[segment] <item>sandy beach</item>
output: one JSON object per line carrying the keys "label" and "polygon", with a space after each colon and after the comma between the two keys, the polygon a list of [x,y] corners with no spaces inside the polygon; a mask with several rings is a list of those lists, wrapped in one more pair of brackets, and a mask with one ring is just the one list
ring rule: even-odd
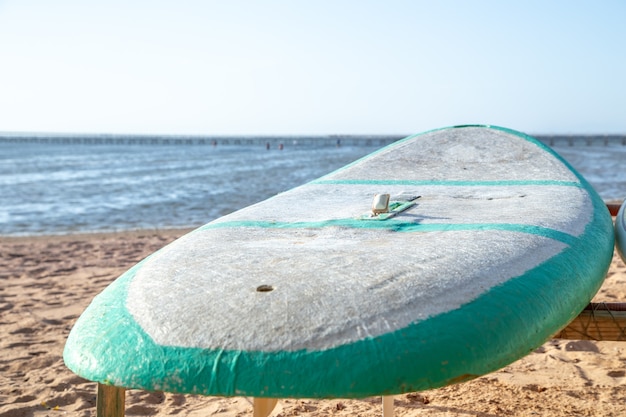
{"label": "sandy beach", "polygon": [[[0,401],[0,417],[61,416],[95,416],[96,384],[76,376],[63,365],[62,353],[66,337],[75,321],[96,294],[127,269],[143,258],[187,231],[183,230],[143,231],[119,233],[38,237],[0,238]],[[626,416],[626,342],[598,342],[554,339],[547,342],[533,353],[501,370],[466,383],[424,392],[395,396],[396,416]],[[126,396],[126,414],[130,416],[252,416],[251,399],[190,396],[130,390]],[[279,402],[271,416],[381,416],[380,397],[357,400],[327,400],[287,399]],[[606,282],[593,301],[615,302],[626,301],[626,265],[615,255]]]}

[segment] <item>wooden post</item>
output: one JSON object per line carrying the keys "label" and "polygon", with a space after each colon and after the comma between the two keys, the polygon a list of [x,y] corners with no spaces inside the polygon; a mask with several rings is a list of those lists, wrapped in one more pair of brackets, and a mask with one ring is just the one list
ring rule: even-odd
{"label": "wooden post", "polygon": [[394,417],[394,396],[390,395],[391,396],[383,396],[382,399],[382,406],[383,410],[382,415],[384,417]]}
{"label": "wooden post", "polygon": [[253,417],[267,417],[272,411],[276,405],[278,400],[275,398],[259,398],[255,397],[253,400]]}
{"label": "wooden post", "polygon": [[99,417],[124,417],[125,407],[125,389],[122,388],[98,383],[97,395],[96,416]]}

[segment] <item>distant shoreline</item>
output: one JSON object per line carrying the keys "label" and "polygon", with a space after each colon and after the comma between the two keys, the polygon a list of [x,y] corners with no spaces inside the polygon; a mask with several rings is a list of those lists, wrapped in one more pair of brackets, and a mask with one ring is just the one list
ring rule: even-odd
{"label": "distant shoreline", "polygon": [[404,138],[410,135],[309,135],[293,136],[287,135],[265,136],[244,135],[222,136],[196,135],[147,135],[133,134],[129,135],[115,134],[30,134],[26,133],[4,134],[0,133],[0,143],[74,144],[89,145],[201,145],[216,146],[233,145],[244,146],[269,144],[275,146],[279,144],[305,146],[326,146],[347,145],[358,146],[362,145],[369,146],[375,145],[384,146]]}

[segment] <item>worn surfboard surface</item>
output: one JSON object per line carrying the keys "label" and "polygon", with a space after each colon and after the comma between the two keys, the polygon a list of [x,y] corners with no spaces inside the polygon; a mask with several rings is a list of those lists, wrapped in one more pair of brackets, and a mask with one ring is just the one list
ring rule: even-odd
{"label": "worn surfboard surface", "polygon": [[622,260],[626,263],[626,199],[622,204],[619,210],[615,220],[616,249]]}
{"label": "worn surfboard surface", "polygon": [[[72,329],[63,355],[68,368],[90,380],[122,387],[208,395],[272,397],[359,397],[417,391],[463,381],[498,369],[527,354],[572,320],[588,303],[602,283],[612,258],[614,239],[612,220],[604,203],[585,180],[557,155],[532,137],[504,128],[484,126],[462,126],[432,131],[406,138],[320,179],[208,223],[158,251],[125,273],[94,299]],[[390,194],[390,213],[368,215],[375,194]]]}

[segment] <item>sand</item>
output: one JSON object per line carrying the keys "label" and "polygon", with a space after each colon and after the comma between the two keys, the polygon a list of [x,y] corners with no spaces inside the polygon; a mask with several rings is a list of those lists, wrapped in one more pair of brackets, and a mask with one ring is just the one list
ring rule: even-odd
{"label": "sand", "polygon": [[[142,231],[120,233],[0,239],[0,417],[37,416],[95,416],[96,385],[75,375],[64,366],[62,355],[65,340],[74,322],[95,295],[128,268],[147,255],[186,232],[182,230]],[[547,342],[533,353],[501,370],[466,383],[429,391],[395,396],[396,416],[626,416],[626,342],[554,340]],[[252,416],[251,399],[192,396],[129,390],[126,397],[126,414],[130,416]],[[380,397],[357,400],[331,400],[287,399],[279,402],[271,416],[381,416]],[[593,301],[626,301],[626,265],[615,255],[604,285]]]}

